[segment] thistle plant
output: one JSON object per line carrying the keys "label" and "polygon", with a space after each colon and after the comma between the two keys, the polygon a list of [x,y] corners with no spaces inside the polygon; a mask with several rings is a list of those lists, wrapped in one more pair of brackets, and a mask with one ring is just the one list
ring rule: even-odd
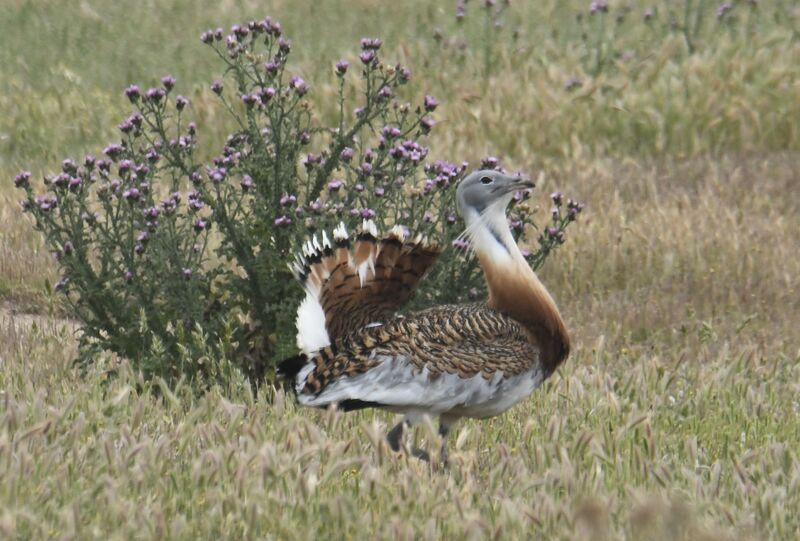
{"label": "thistle plant", "polygon": [[[219,154],[206,163],[197,157],[198,127],[186,118],[192,105],[176,91],[177,80],[167,75],[159,86],[144,90],[133,84],[123,91],[135,110],[119,125],[121,139],[106,146],[100,159],[87,155],[81,163],[65,160],[59,173],[44,177],[44,193],[36,194],[28,172],[19,173],[14,183],[26,193],[23,206],[57,258],[63,276],[56,286],[81,322],[81,359],[88,363],[100,349],[126,356],[145,376],[205,382],[219,377],[227,366],[234,366],[257,382],[270,372],[274,360],[294,352],[294,312],[302,294],[286,265],[303,239],[344,222],[351,229],[369,218],[383,227],[402,224],[412,233],[427,235],[449,245],[464,246],[457,238],[463,227],[455,211],[454,188],[469,166],[430,160],[425,140],[435,125],[432,115],[440,103],[429,95],[408,102],[402,97],[412,75],[408,68],[383,61],[380,38],[363,38],[356,59],[336,61],[331,70],[338,83],[338,114],[333,125],[322,125],[313,117],[312,88],[288,63],[292,48],[279,23],[269,18],[234,26],[227,35],[222,29],[205,31],[200,39],[224,64],[224,76],[209,85],[238,128],[226,138]],[[417,296],[415,306],[459,300],[482,286],[476,263],[457,250],[448,250],[437,270]],[[538,250],[529,257],[537,267],[563,240],[563,232],[583,207],[569,202],[562,213],[562,197],[554,198],[553,221],[540,235]],[[533,214],[521,192],[511,220],[516,236],[522,235]],[[481,166],[497,167],[497,160],[489,157]]]}

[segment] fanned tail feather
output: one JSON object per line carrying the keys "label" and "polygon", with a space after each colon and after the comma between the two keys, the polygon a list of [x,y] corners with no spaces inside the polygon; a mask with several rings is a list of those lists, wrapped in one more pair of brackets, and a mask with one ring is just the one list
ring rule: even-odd
{"label": "fanned tail feather", "polygon": [[329,345],[337,339],[373,323],[379,323],[392,316],[411,296],[422,278],[441,253],[441,247],[420,236],[408,241],[404,228],[397,225],[380,238],[374,222],[365,220],[352,236],[347,233],[343,223],[333,231],[333,241],[323,232],[321,243],[316,236],[305,242],[290,269],[306,291],[306,295],[297,312],[297,343],[302,352],[309,355]]}

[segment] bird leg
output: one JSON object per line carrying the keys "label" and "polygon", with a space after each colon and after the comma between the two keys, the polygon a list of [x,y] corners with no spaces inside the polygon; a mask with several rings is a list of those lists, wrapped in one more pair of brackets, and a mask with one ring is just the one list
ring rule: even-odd
{"label": "bird leg", "polygon": [[[405,427],[410,425],[408,420],[404,419],[389,431],[387,435],[387,441],[392,451],[397,452],[401,450],[402,444],[402,440]],[[446,439],[450,429],[452,422],[441,421],[439,427],[439,434],[442,438],[442,444],[440,452],[440,461],[446,466],[448,462],[448,457],[446,447]],[[413,447],[411,450],[411,455],[426,462],[430,462],[430,454],[423,449]]]}
{"label": "bird leg", "polygon": [[446,440],[451,426],[443,422],[440,422],[439,429],[439,434],[442,438],[442,443],[440,453],[440,460],[443,465],[448,465],[448,456],[446,448]]}
{"label": "bird leg", "polygon": [[400,451],[402,442],[402,438],[404,430],[404,427],[408,422],[404,419],[397,424],[387,435],[387,440],[389,445],[392,450],[396,452]]}

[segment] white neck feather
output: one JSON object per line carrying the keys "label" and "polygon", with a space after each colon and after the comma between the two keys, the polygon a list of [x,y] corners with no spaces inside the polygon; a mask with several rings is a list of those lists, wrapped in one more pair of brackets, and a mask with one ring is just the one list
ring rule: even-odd
{"label": "white neck feather", "polygon": [[471,241],[475,252],[480,256],[484,257],[496,265],[504,266],[525,261],[510,231],[505,212],[508,202],[507,200],[498,200],[488,207],[480,214],[471,209],[465,216],[467,234]]}

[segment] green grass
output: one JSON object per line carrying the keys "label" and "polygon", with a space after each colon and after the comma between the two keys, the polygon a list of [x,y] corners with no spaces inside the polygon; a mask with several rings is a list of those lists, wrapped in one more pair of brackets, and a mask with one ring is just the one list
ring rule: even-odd
{"label": "green grass", "polygon": [[[606,17],[574,18],[589,2],[515,2],[503,15],[502,29],[486,23],[482,3],[470,2],[464,23],[455,23],[455,3],[405,2],[392,6],[370,1],[309,3],[203,2],[10,1],[0,24],[0,179],[0,329],[0,537],[15,539],[317,538],[794,539],[800,527],[800,387],[800,255],[800,157],[799,12],[792,2],[737,3],[728,20],[715,19],[716,4],[694,0],[706,15],[685,32],[669,30],[664,7],[650,26],[641,21],[645,4],[639,1],[618,25],[619,2]],[[198,396],[185,387],[153,391],[124,365],[116,376],[118,359],[103,357],[84,374],[73,365],[76,343],[73,324],[47,315],[63,310],[44,286],[57,278],[57,268],[18,207],[10,178],[22,167],[40,174],[56,169],[62,158],[100,152],[129,108],[120,93],[126,83],[153,84],[168,71],[179,79],[178,90],[191,98],[205,156],[214,153],[231,126],[207,89],[219,66],[197,38],[202,30],[269,14],[279,19],[294,45],[294,64],[320,98],[335,95],[330,65],[342,55],[353,62],[361,35],[384,37],[385,57],[411,65],[413,94],[431,93],[441,100],[432,156],[471,161],[490,153],[540,179],[535,203],[547,211],[546,193],[558,188],[589,204],[566,244],[539,273],[563,310],[576,347],[569,360],[542,390],[500,418],[459,424],[450,438],[450,468],[444,471],[388,451],[381,437],[395,419],[379,411],[348,414],[300,410],[281,392],[264,387],[257,396],[237,380]],[[416,443],[435,450],[435,429],[420,426]],[[317,116],[332,115],[336,100],[317,99]],[[674,13],[678,27],[685,23],[682,1]],[[570,76],[583,80],[581,88],[565,89]]]}

